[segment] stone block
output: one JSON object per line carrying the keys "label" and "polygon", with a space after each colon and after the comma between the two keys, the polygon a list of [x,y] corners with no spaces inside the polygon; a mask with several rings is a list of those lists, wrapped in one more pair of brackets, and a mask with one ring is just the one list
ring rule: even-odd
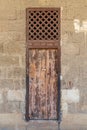
{"label": "stone block", "polygon": [[0,53],[3,53],[3,43],[0,43]]}
{"label": "stone block", "polygon": [[[61,1],[57,0],[57,2],[61,3],[60,4],[60,7],[66,7],[67,5],[67,0],[59,0]],[[54,2],[56,3],[56,1]]]}
{"label": "stone block", "polygon": [[65,43],[67,44],[63,44],[62,47],[62,52],[67,55],[79,55],[80,53],[80,48],[78,44],[74,43]]}
{"label": "stone block", "polygon": [[8,29],[8,20],[1,20],[0,23],[0,32],[5,32],[6,31],[7,33]]}
{"label": "stone block", "polygon": [[77,33],[73,32],[73,33],[68,34],[68,38],[71,40],[72,40],[73,43],[78,43],[79,45],[80,47],[82,43],[83,45],[84,37],[84,33],[82,31],[81,33]]}
{"label": "stone block", "polygon": [[83,113],[87,113],[87,104],[85,105],[86,104],[82,105],[82,109],[81,109]]}
{"label": "stone block", "polygon": [[7,94],[7,100],[10,101],[25,101],[25,89],[21,89],[19,90],[9,90]]}
{"label": "stone block", "polygon": [[63,77],[64,78],[70,80],[74,79],[74,80],[78,78],[79,78],[80,74],[80,60],[81,62],[80,57],[79,55],[66,54],[68,55],[63,54],[62,57],[61,63],[62,62],[61,66],[61,70]]}
{"label": "stone block", "polygon": [[26,33],[25,32],[26,25],[25,27],[26,23],[25,24],[26,20],[3,20],[1,21],[0,22],[0,32],[6,32],[13,31]]}
{"label": "stone block", "polygon": [[12,68],[8,68],[7,74],[8,78],[17,78],[15,79],[20,78],[25,78],[25,73],[26,71],[24,67],[23,68],[19,67],[10,67]]}
{"label": "stone block", "polygon": [[0,79],[0,88],[4,88],[4,89],[8,88],[9,89],[13,89],[14,88],[13,79],[8,79],[2,78],[4,79]]}
{"label": "stone block", "polygon": [[66,102],[62,102],[61,105],[61,107],[63,114],[64,115],[68,113],[68,104]]}
{"label": "stone block", "polygon": [[67,6],[67,17],[66,15],[67,19],[66,17],[67,20],[71,20],[74,21],[72,20],[76,17],[74,17],[75,15],[75,11],[73,10],[75,10],[73,6]]}
{"label": "stone block", "polygon": [[20,41],[18,42],[17,42],[5,44],[4,51],[6,54],[15,55],[24,55],[26,51],[25,46],[22,42],[22,45]]}
{"label": "stone block", "polygon": [[84,12],[87,12],[87,7],[86,6],[82,7],[82,8],[78,6],[77,8],[74,8],[74,17],[75,19],[79,19],[82,23],[83,19],[84,21],[87,16],[87,13]]}
{"label": "stone block", "polygon": [[1,10],[0,8],[0,20],[16,20],[17,16],[16,18],[16,10],[14,9],[9,9],[11,8],[7,9],[3,9]]}
{"label": "stone block", "polygon": [[[42,6],[53,6],[51,5],[56,6],[55,4],[55,0],[54,1],[46,0],[41,1],[43,0],[38,0],[38,4]],[[57,0],[56,4],[60,3],[58,2]]]}
{"label": "stone block", "polygon": [[15,90],[26,88],[26,86],[25,77],[24,79],[20,78],[22,79],[18,78],[16,79],[14,79],[13,83],[14,81],[14,86]]}
{"label": "stone block", "polygon": [[4,93],[0,92],[0,104],[4,103],[3,102],[3,94]]}
{"label": "stone block", "polygon": [[[67,0],[59,0],[61,1],[57,0],[52,1],[50,0],[45,0],[41,1],[43,0],[38,0],[38,4],[37,2],[36,5],[50,7],[57,7],[66,6],[67,4]],[[33,5],[33,2],[32,3]]]}
{"label": "stone block", "polygon": [[15,5],[14,1],[10,0],[5,0],[7,1],[0,0],[0,7],[1,11],[3,8],[4,10],[9,9],[14,9]]}
{"label": "stone block", "polygon": [[6,80],[7,73],[6,75],[7,71],[6,67],[0,67],[0,79],[4,79],[5,78]]}
{"label": "stone block", "polygon": [[74,25],[72,20],[62,20],[61,27],[62,35],[66,32],[74,32]]}
{"label": "stone block", "polygon": [[22,66],[26,66],[26,56],[22,56],[22,60],[21,63],[22,61]]}
{"label": "stone block", "polygon": [[25,114],[25,110],[26,112],[25,107],[25,102],[20,102],[20,109],[23,114]]}
{"label": "stone block", "polygon": [[[25,24],[26,20],[25,18],[24,20],[20,20],[8,21],[7,26],[8,24],[7,29],[7,31],[12,31],[25,32],[26,26],[26,22]],[[5,31],[5,28],[4,29]]]}
{"label": "stone block", "polygon": [[26,37],[25,32],[21,32],[19,31],[15,32],[17,31],[9,31],[5,32],[0,32],[0,44],[2,45],[12,43],[12,44],[16,42],[16,43],[26,45],[25,42]]}
{"label": "stone block", "polygon": [[80,100],[80,94],[78,89],[72,89],[68,90],[70,89],[66,90],[68,89],[63,89],[62,92],[62,101],[66,103],[78,103]]}
{"label": "stone block", "polygon": [[61,9],[61,19],[66,20],[67,18],[67,6],[63,7],[63,9]]}
{"label": "stone block", "polygon": [[21,19],[24,20],[26,15],[26,9],[22,9],[18,10],[19,9],[16,10],[17,14],[17,19]]}
{"label": "stone block", "polygon": [[80,109],[81,107],[79,103],[71,103],[73,104],[68,104],[68,112],[70,113],[74,113],[72,114],[76,113],[81,112]]}
{"label": "stone block", "polygon": [[15,0],[14,2],[16,10],[21,10],[26,8],[27,6],[30,7],[32,1],[33,5],[35,1],[35,0],[34,1],[28,0],[24,1],[26,0]]}
{"label": "stone block", "polygon": [[6,101],[5,108],[6,108],[5,111],[7,113],[11,113],[20,112],[20,107],[19,106],[20,102],[14,101],[15,102],[9,101],[7,103]]}
{"label": "stone block", "polygon": [[19,66],[19,57],[18,56],[4,55],[0,55],[0,66]]}
{"label": "stone block", "polygon": [[0,114],[5,112],[4,109],[3,105],[4,107],[4,102],[2,103],[0,103]]}
{"label": "stone block", "polygon": [[86,1],[84,0],[79,0],[81,1],[77,0],[71,0],[69,1],[67,0],[67,6],[70,7],[70,6],[75,7],[84,7],[86,3]]}

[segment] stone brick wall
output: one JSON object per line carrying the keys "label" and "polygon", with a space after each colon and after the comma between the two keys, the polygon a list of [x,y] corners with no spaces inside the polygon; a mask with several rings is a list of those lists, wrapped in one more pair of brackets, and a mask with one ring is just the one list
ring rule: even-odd
{"label": "stone brick wall", "polygon": [[87,113],[87,94],[86,90],[87,84],[87,51],[87,12],[87,0],[4,0],[6,1],[0,0],[0,113],[16,112],[20,112],[24,113],[25,111],[25,72],[26,68],[25,64],[25,60],[26,38],[26,29],[25,31],[26,25],[26,16],[25,9],[28,7],[61,7],[62,16],[61,17],[61,43],[62,55],[61,59],[62,59],[61,65],[62,69],[62,107],[63,113]]}

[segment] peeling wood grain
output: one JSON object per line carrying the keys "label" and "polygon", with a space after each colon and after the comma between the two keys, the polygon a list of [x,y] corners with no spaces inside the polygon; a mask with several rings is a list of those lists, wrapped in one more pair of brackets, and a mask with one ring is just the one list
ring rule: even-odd
{"label": "peeling wood grain", "polygon": [[29,51],[29,65],[30,69],[29,74],[29,93],[29,114],[31,119],[57,119],[57,94],[58,96],[57,89],[57,82],[58,77],[57,72],[58,60],[57,53],[58,53],[57,49],[33,49]]}

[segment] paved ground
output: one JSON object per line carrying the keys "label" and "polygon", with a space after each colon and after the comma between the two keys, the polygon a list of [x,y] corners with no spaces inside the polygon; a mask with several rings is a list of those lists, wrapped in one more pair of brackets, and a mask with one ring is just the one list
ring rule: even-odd
{"label": "paved ground", "polygon": [[[0,116],[0,130],[58,130],[58,122],[56,121],[31,121],[27,123],[25,122],[23,118],[25,118],[19,114],[6,114],[8,115],[3,114],[1,115]],[[60,130],[87,130],[87,115],[83,114],[85,115],[81,114],[83,115],[68,115],[64,117],[62,122],[61,125]]]}
{"label": "paved ground", "polygon": [[[11,126],[1,127],[0,130],[59,130],[57,124],[52,122],[51,121],[51,125],[48,123],[43,123],[39,124],[39,123],[31,125],[30,124],[26,126]],[[74,126],[70,125],[72,126],[64,126],[66,127],[62,126],[61,126],[60,130],[87,130],[87,126],[79,126],[79,127],[75,125],[76,126],[72,125]],[[55,124],[55,125],[54,126],[54,124]]]}

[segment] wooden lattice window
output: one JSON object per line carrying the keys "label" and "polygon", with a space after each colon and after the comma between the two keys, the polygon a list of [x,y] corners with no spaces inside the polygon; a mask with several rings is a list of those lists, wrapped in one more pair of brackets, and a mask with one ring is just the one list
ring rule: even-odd
{"label": "wooden lattice window", "polygon": [[[28,8],[27,11],[27,38],[27,43],[28,43],[30,48],[56,48],[58,45],[58,41],[60,41],[60,9],[58,8]],[[48,43],[50,44],[47,44]]]}

